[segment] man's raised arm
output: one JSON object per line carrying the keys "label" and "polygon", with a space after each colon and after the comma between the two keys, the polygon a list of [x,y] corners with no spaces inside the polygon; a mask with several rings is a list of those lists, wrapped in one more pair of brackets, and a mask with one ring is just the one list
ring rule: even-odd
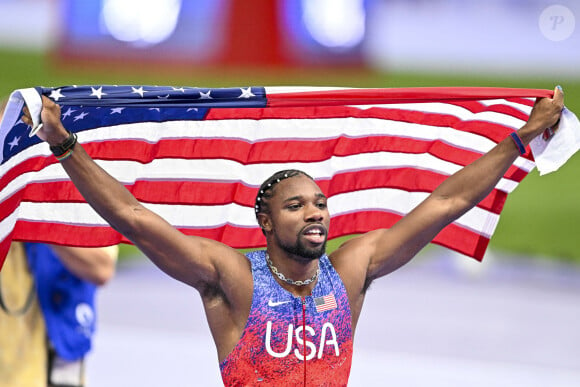
{"label": "man's raised arm", "polygon": [[[213,257],[234,254],[234,250],[220,243],[202,238],[188,237],[176,229],[156,214],[146,208],[121,184],[93,161],[80,144],[76,144],[70,153],[62,149],[63,154],[60,159],[62,165],[74,184],[85,199],[112,227],[130,240],[167,274],[199,289],[209,284],[214,286],[219,277]],[[37,135],[52,147],[74,142],[72,134],[65,129],[60,118],[60,107],[49,99],[43,96],[43,108],[41,114],[42,126]],[[31,118],[25,107],[23,121],[30,126]]]}
{"label": "man's raised arm", "polygon": [[517,136],[509,136],[480,158],[449,177],[426,199],[390,229],[372,231],[348,243],[343,247],[359,248],[359,255],[367,256],[369,260],[363,265],[368,265],[366,271],[369,280],[385,275],[404,265],[426,245],[446,226],[475,206],[490,193],[508,169],[532,139],[557,124],[564,105],[562,88],[556,87],[553,98],[544,98],[537,100],[526,124],[516,132]]}

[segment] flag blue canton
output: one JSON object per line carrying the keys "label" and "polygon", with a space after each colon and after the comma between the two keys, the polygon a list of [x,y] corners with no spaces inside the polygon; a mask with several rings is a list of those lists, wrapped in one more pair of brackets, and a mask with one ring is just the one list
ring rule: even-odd
{"label": "flag blue canton", "polygon": [[264,87],[211,88],[152,86],[128,86],[69,86],[58,88],[40,88],[39,91],[61,105],[106,106],[123,106],[186,107],[196,106],[215,107],[266,107],[266,95]]}
{"label": "flag blue canton", "polygon": [[[203,120],[209,108],[257,108],[266,106],[266,93],[264,87],[230,88],[217,88],[209,89],[189,87],[143,86],[69,86],[57,88],[36,88],[40,93],[50,98],[61,106],[62,121],[66,128],[72,132],[77,132],[100,127],[142,122],[162,122],[174,120]],[[37,136],[29,137],[29,127],[20,120],[7,133],[3,148],[3,164],[15,155],[31,146],[41,142]]]}

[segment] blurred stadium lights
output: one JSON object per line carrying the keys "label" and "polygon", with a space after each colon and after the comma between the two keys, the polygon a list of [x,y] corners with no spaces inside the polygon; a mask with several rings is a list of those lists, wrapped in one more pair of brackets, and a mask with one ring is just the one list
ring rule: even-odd
{"label": "blurred stadium lights", "polygon": [[138,47],[153,45],[161,42],[169,38],[175,30],[181,9],[181,0],[167,0],[163,1],[153,0],[104,0],[102,5],[101,16],[102,28],[111,34],[115,39],[133,44]]}
{"label": "blurred stadium lights", "polygon": [[60,0],[60,36],[55,48],[55,56],[63,65],[72,64],[78,65],[78,61],[95,64],[110,60],[121,65],[137,61],[140,65],[168,63],[190,67],[271,67],[338,66],[363,67],[361,48],[365,38],[366,24],[365,3],[372,0],[254,0],[250,2],[238,0],[82,0]]}
{"label": "blurred stadium lights", "polygon": [[118,67],[139,66],[172,71],[178,66],[190,69],[229,67],[241,68],[292,67],[300,68],[317,67],[327,69],[335,67],[364,68],[393,71],[442,72],[482,74],[567,76],[577,78],[580,74],[580,0],[394,0],[75,0],[0,0],[0,46],[50,49],[59,66],[97,66],[106,61]]}
{"label": "blurred stadium lights", "polygon": [[[101,13],[102,33],[110,35],[117,40],[133,44],[138,47],[145,47],[159,43],[170,38],[176,28],[182,8],[182,0],[102,0]],[[345,50],[359,45],[363,40],[365,32],[365,16],[364,0],[300,0],[301,16],[300,21],[314,40],[323,46],[338,50]],[[186,21],[188,15],[183,15]],[[201,13],[206,12],[198,9]]]}
{"label": "blurred stadium lights", "polygon": [[363,41],[365,33],[365,25],[366,13],[363,0],[302,0],[302,5],[303,11],[302,16],[305,26],[315,40],[324,46],[340,50],[354,47],[358,45]]}

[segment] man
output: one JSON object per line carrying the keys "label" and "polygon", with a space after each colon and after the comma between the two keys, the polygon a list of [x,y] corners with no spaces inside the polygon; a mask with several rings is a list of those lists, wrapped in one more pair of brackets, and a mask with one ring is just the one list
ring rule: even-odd
{"label": "man", "polygon": [[[367,289],[372,281],[403,266],[443,228],[475,205],[487,195],[529,142],[546,129],[557,124],[563,105],[563,93],[558,86],[552,99],[546,98],[537,101],[527,123],[513,135],[503,141],[481,158],[447,179],[422,203],[390,229],[378,229],[349,240],[329,256],[324,255],[329,225],[329,214],[326,197],[314,181],[301,171],[282,171],[263,183],[256,197],[256,215],[267,240],[267,250],[245,255],[217,241],[184,235],[154,213],[145,208],[119,183],[93,162],[60,121],[60,108],[47,98],[43,98],[42,128],[37,134],[47,142],[83,196],[110,225],[134,243],[158,266],[169,275],[197,289],[201,295],[210,329],[216,346],[225,385],[346,385],[351,365],[352,341]],[[29,113],[25,110],[24,123],[32,124]]]}

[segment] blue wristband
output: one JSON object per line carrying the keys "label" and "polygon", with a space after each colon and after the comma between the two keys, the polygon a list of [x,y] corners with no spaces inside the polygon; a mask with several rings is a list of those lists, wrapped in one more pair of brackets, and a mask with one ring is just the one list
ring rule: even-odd
{"label": "blue wristband", "polygon": [[516,132],[511,132],[510,135],[513,140],[515,143],[519,151],[520,155],[524,155],[526,153],[526,149],[521,139]]}

